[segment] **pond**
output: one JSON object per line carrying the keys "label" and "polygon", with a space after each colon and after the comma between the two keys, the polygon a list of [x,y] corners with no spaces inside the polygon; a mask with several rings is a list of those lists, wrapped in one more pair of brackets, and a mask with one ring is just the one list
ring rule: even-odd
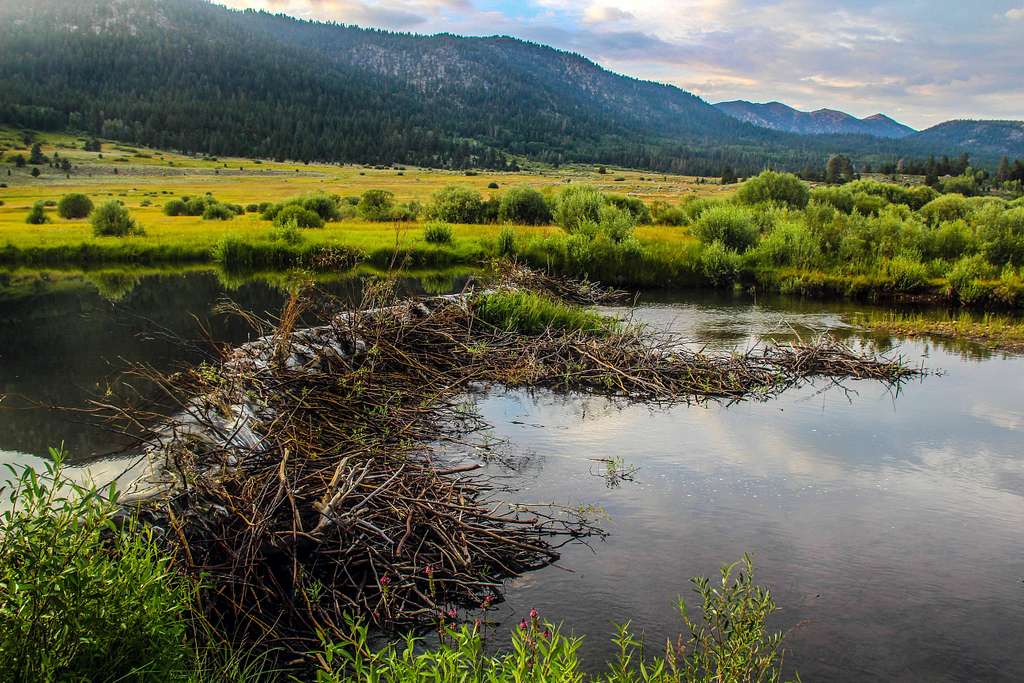
{"label": "pond", "polygon": [[[518,501],[591,507],[609,534],[607,540],[565,547],[560,563],[512,582],[506,600],[491,613],[505,631],[532,608],[587,637],[582,652],[589,667],[610,656],[613,624],[630,620],[655,652],[682,627],[675,599],[692,596],[689,576],[715,574],[719,566],[751,553],[759,582],[770,586],[781,609],[772,625],[787,632],[786,669],[799,671],[805,680],[1020,680],[1024,675],[1024,556],[1020,551],[1020,531],[1024,526],[1024,359],[955,346],[867,336],[857,342],[943,372],[889,391],[875,383],[810,384],[771,401],[656,408],[597,398],[498,389],[469,398],[492,427],[488,437],[501,444],[502,457],[486,467],[515,489]],[[203,357],[198,350],[186,351],[175,338],[197,339],[204,328],[214,339],[240,343],[249,335],[242,323],[210,312],[225,294],[251,310],[272,312],[282,304],[284,288],[261,281],[224,284],[211,272],[144,277],[115,292],[82,278],[61,277],[34,284],[0,285],[0,394],[78,407],[102,393],[126,361],[147,361],[159,367]],[[764,335],[854,334],[843,320],[867,306],[686,293],[643,296],[634,317],[716,351],[744,350]],[[90,427],[84,417],[45,409],[21,410],[23,399],[7,398],[12,409],[0,411],[0,460],[26,462],[62,441],[76,463],[90,462],[97,478],[122,470],[123,459],[101,459],[120,445],[117,437]],[[357,302],[362,287],[357,279],[327,286],[343,299]],[[629,478],[608,478],[602,459],[619,459]],[[428,283],[427,290],[461,287],[461,278]],[[423,282],[408,280],[402,286],[410,292],[424,292]]]}

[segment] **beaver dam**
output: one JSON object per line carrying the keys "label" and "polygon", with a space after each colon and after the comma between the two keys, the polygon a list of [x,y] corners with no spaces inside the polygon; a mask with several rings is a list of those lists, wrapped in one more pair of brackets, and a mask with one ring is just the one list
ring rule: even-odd
{"label": "beaver dam", "polygon": [[[213,623],[240,638],[268,643],[296,654],[307,653],[320,632],[330,637],[346,630],[345,615],[356,615],[382,628],[425,626],[501,600],[503,580],[557,562],[559,545],[601,532],[570,510],[503,502],[501,487],[477,472],[479,460],[451,454],[474,451],[472,436],[481,424],[461,408],[460,397],[478,386],[538,387],[560,392],[586,392],[651,403],[768,398],[814,377],[837,381],[868,379],[894,385],[922,373],[899,360],[862,355],[828,337],[786,345],[767,343],[742,354],[708,354],[687,349],[680,341],[597,314],[580,305],[614,300],[620,294],[588,284],[556,280],[514,267],[455,295],[402,300],[385,281],[368,288],[362,305],[340,313],[332,301],[309,291],[293,295],[277,321],[249,318],[261,337],[236,349],[224,349],[217,361],[169,374],[136,369],[137,376],[156,383],[175,408],[120,408],[116,413],[141,435],[162,482],[162,494],[141,502],[146,516],[162,529],[182,570],[202,579],[201,605]],[[299,330],[300,319],[322,322]]]}

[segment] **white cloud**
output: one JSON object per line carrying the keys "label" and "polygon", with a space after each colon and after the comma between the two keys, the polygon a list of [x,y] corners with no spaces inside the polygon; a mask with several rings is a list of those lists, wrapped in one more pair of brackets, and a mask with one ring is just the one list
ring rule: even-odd
{"label": "white cloud", "polygon": [[583,18],[584,22],[590,24],[596,24],[627,21],[635,18],[632,13],[618,8],[601,5],[591,5],[584,10]]}
{"label": "white cloud", "polygon": [[1024,20],[1024,7],[1007,10],[1005,17],[1011,21]]}

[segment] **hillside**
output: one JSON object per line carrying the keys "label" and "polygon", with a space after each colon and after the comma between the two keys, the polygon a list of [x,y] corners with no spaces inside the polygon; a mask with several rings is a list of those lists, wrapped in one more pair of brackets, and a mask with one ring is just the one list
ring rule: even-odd
{"label": "hillside", "polygon": [[927,129],[909,138],[913,143],[925,147],[958,146],[972,150],[977,154],[1000,155],[1008,156],[1012,159],[1024,157],[1024,121],[1001,121],[955,120],[942,123]]}
{"label": "hillside", "polygon": [[[311,161],[350,161],[375,164],[400,163],[453,168],[510,168],[518,157],[553,164],[589,162],[698,175],[718,175],[727,164],[743,176],[769,166],[792,170],[821,165],[830,154],[843,151],[858,161],[878,163],[909,155],[960,154],[956,139],[943,138],[901,147],[863,134],[806,136],[763,128],[735,119],[680,88],[617,75],[578,55],[507,37],[470,38],[448,35],[423,36],[304,21],[263,12],[234,11],[200,0],[57,0],[0,0],[0,123],[44,130],[71,130],[177,151]],[[993,165],[1000,155],[986,147],[987,161]]]}
{"label": "hillside", "polygon": [[915,130],[880,113],[861,119],[840,111],[829,109],[821,109],[810,112],[801,111],[779,102],[757,103],[741,100],[716,103],[716,108],[737,119],[763,128],[801,134],[835,134],[868,135],[874,137],[899,139],[914,134]]}

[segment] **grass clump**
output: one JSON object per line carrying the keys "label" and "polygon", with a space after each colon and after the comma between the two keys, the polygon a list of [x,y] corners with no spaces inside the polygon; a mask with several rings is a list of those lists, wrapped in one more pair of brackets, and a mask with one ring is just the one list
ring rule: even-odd
{"label": "grass clump", "polygon": [[85,194],[79,193],[70,193],[62,197],[57,206],[59,217],[66,219],[80,219],[88,217],[94,207],[93,202]]}
{"label": "grass clump", "polygon": [[426,242],[433,244],[451,244],[454,240],[454,236],[452,227],[449,223],[442,221],[435,220],[427,223],[424,228],[424,238]]}
{"label": "grass clump", "polygon": [[525,291],[500,291],[483,295],[475,301],[474,312],[483,321],[497,328],[522,334],[536,335],[550,329],[562,331],[578,331],[603,334],[611,333],[619,328],[619,322],[613,319],[585,309],[567,304],[533,292]]}
{"label": "grass clump", "polygon": [[120,201],[111,200],[98,207],[92,214],[91,223],[94,235],[99,236],[119,236],[144,235],[144,231],[131,216],[129,212]]}

